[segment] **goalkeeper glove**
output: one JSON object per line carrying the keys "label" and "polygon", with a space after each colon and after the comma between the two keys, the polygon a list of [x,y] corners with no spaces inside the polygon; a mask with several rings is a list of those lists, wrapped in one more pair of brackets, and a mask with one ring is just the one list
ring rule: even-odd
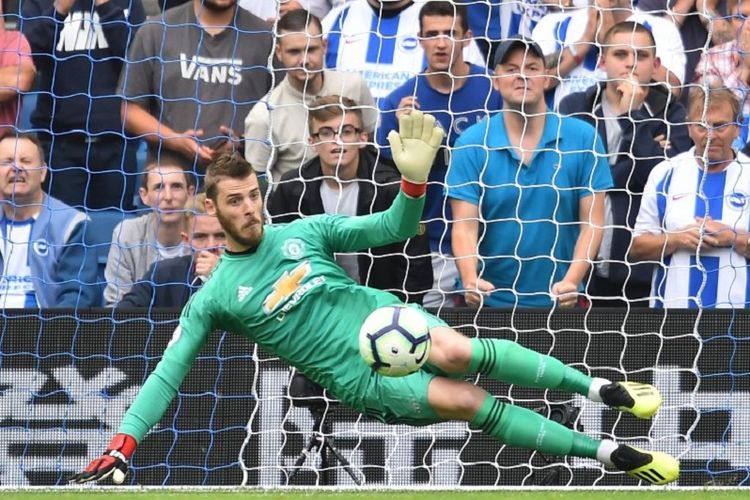
{"label": "goalkeeper glove", "polygon": [[115,484],[121,484],[124,482],[128,468],[127,464],[135,449],[137,444],[135,439],[131,436],[123,433],[118,433],[112,439],[104,454],[92,461],[83,472],[74,475],[68,478],[70,482],[80,484],[92,481],[100,481],[111,476],[112,480]]}
{"label": "goalkeeper glove", "polygon": [[403,115],[399,118],[399,132],[391,131],[388,136],[394,162],[405,180],[414,184],[425,184],[444,135],[443,129],[436,125],[436,119],[431,115],[415,110],[409,114]]}

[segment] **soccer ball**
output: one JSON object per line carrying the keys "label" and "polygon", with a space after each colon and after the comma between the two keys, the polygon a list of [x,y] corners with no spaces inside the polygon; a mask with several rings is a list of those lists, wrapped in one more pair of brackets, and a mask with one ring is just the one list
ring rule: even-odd
{"label": "soccer ball", "polygon": [[428,358],[431,342],[428,324],[422,313],[412,307],[394,306],[389,306],[376,309],[365,320],[360,330],[359,343],[361,356],[372,369],[381,375],[395,377],[405,376],[418,370]]}

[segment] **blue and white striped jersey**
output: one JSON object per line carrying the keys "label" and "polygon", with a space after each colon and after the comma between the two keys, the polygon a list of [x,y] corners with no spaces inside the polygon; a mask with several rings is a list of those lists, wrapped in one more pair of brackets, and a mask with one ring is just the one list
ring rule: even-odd
{"label": "blue and white striped jersey", "polygon": [[[588,8],[551,13],[539,20],[532,33],[532,39],[536,41],[546,56],[559,52],[567,45],[579,41],[586,29],[588,18]],[[657,16],[635,10],[628,20],[643,24],[653,34],[656,45],[656,54],[666,68],[674,74],[680,82],[684,82],[686,59],[683,43],[678,29],[668,20]],[[554,103],[555,108],[564,97],[572,93],[585,91],[588,87],[606,78],[606,73],[598,67],[600,52],[598,48],[594,48],[587,53],[581,65],[573,69],[556,88]]]}
{"label": "blue and white striped jersey", "polygon": [[[678,231],[696,223],[696,217],[708,217],[741,231],[750,229],[750,162],[742,155],[722,172],[708,173],[695,160],[695,148],[658,164],[651,172],[645,188],[634,232],[636,237],[645,233],[659,234]],[[662,263],[656,266],[652,283],[651,306],[661,308],[742,308],[750,306],[750,261],[731,248],[714,248],[697,252],[680,250],[662,259]]]}
{"label": "blue and white striped jersey", "polygon": [[500,39],[511,37],[518,34],[530,37],[536,25],[549,11],[547,6],[540,0],[504,0],[500,6]]}
{"label": "blue and white striped jersey", "polygon": [[[532,39],[538,43],[545,56],[560,52],[567,45],[578,41],[585,31],[588,20],[588,8],[570,11],[549,13],[538,22],[532,33]],[[599,50],[594,48],[588,52],[580,65],[572,70],[556,87],[554,95],[554,104],[555,110],[562,99],[571,93],[582,92],[606,77],[605,73],[598,69]]]}
{"label": "blue and white striped jersey", "polygon": [[[419,12],[426,0],[418,0],[395,16],[381,18],[365,0],[355,0],[330,11],[323,21],[323,30],[328,42],[325,64],[327,68],[345,71],[357,71],[361,73],[376,100],[386,96],[409,79],[419,74],[425,67],[424,54],[418,39],[419,27]],[[465,61],[482,66],[487,66],[477,45],[473,42],[464,51]]]}

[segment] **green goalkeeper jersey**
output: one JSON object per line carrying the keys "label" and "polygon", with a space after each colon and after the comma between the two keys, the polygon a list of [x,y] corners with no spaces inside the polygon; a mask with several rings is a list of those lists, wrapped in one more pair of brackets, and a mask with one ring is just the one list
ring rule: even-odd
{"label": "green goalkeeper jersey", "polygon": [[312,380],[329,389],[338,399],[360,411],[365,411],[364,395],[371,378],[377,376],[359,356],[358,339],[359,328],[368,314],[378,307],[400,303],[393,294],[358,285],[335,263],[334,253],[359,251],[405,240],[416,233],[424,203],[424,196],[414,199],[400,193],[386,212],[356,217],[320,215],[281,225],[266,226],[261,242],[256,249],[241,253],[225,252],[208,280],[183,309],[178,327],[154,372],[150,374],[124,418],[119,431],[133,436],[139,442],[160,419],[210,334],[219,329],[242,335],[299,369]]}

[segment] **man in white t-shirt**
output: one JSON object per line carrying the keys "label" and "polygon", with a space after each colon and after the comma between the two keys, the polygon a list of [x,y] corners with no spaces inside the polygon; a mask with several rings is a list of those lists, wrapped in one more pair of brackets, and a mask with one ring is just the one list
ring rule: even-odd
{"label": "man in white t-shirt", "polygon": [[151,212],[140,217],[123,221],[115,227],[105,270],[105,276],[107,283],[104,293],[105,306],[111,306],[118,302],[145,273],[154,262],[187,254],[191,252],[182,239],[182,233],[185,229],[184,207],[189,197],[193,195],[195,190],[195,177],[186,171],[190,168],[179,155],[162,150],[160,156],[149,161],[146,167],[139,192],[142,203],[152,208]]}
{"label": "man in white t-shirt", "polygon": [[688,103],[688,131],[696,147],[660,163],[652,170],[646,185],[635,227],[631,258],[656,262],[651,291],[651,306],[659,308],[745,308],[749,305],[750,267],[750,164],[739,160],[731,146],[740,131],[737,122],[740,106],[737,96],[730,89],[712,89],[706,94],[700,87],[691,91]]}
{"label": "man in white t-shirt", "polygon": [[245,158],[259,174],[265,172],[276,182],[284,173],[297,169],[317,154],[307,146],[309,105],[315,98],[324,95],[340,95],[350,97],[361,105],[364,119],[363,129],[368,134],[373,132],[377,123],[378,113],[367,85],[359,74],[322,69],[327,42],[322,37],[322,27],[319,19],[304,10],[294,10],[284,15],[277,23],[276,56],[286,70],[286,76],[279,85],[253,107],[245,120]]}
{"label": "man in white t-shirt", "polygon": [[[385,97],[409,79],[422,72],[425,63],[423,50],[419,42],[419,13],[426,0],[355,0],[334,9],[323,19],[323,30],[328,42],[325,60],[326,67],[346,71],[357,71],[363,76],[376,100]],[[467,62],[486,67],[486,61],[473,39],[464,50],[464,57]]]}
{"label": "man in white t-shirt", "polygon": [[544,53],[549,74],[554,77],[550,81],[557,84],[554,97],[555,108],[564,97],[572,93],[583,91],[607,77],[598,69],[599,49],[603,43],[603,38],[612,26],[623,21],[633,21],[646,26],[654,37],[656,45],[656,56],[663,62],[652,78],[658,82],[668,82],[674,95],[679,95],[680,87],[684,83],[686,59],[679,30],[667,19],[633,9],[630,0],[595,0],[593,6],[577,9],[566,9],[547,15],[538,22],[532,34],[532,39],[538,43]]}

